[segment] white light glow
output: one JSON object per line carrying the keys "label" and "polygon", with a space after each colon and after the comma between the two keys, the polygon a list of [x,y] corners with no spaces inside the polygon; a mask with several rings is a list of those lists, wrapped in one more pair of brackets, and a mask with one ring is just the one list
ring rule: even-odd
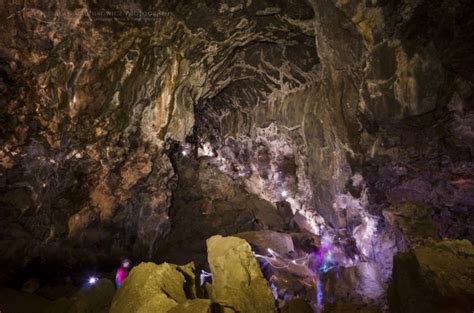
{"label": "white light glow", "polygon": [[89,277],[88,281],[90,285],[92,285],[96,283],[97,283],[98,279],[98,278],[94,276],[90,276],[92,277]]}
{"label": "white light glow", "polygon": [[187,156],[188,152],[185,150],[183,150],[182,153],[183,156]]}
{"label": "white light glow", "polygon": [[285,190],[284,189],[281,193],[281,196],[285,198],[288,196],[288,192]]}

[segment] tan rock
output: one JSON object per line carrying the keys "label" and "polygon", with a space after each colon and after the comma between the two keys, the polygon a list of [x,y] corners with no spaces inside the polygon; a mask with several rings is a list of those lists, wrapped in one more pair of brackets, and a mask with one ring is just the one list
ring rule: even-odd
{"label": "tan rock", "polygon": [[209,263],[213,277],[213,282],[210,296],[213,301],[225,307],[229,307],[239,312],[275,312],[276,310],[273,296],[261,271],[258,263],[253,254],[249,244],[243,239],[235,237],[223,237],[219,235],[207,239],[208,257]]}
{"label": "tan rock", "polygon": [[135,312],[139,313],[156,312],[166,312],[180,303],[185,303],[187,300],[184,289],[185,279],[184,275],[179,272],[175,265],[165,263],[158,265],[151,263],[142,263],[134,267],[120,289],[117,292],[114,298],[110,309],[110,313],[124,313]]}
{"label": "tan rock", "polygon": [[169,313],[210,313],[211,311],[211,301],[208,299],[192,299],[194,300],[189,300],[174,307],[167,312]]}

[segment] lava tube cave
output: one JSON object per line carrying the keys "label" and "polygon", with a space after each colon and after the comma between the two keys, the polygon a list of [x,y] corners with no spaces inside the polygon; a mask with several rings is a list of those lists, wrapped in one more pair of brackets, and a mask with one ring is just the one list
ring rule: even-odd
{"label": "lava tube cave", "polygon": [[474,313],[474,1],[470,0],[104,0],[5,0],[0,2],[0,287],[0,313],[312,313]]}

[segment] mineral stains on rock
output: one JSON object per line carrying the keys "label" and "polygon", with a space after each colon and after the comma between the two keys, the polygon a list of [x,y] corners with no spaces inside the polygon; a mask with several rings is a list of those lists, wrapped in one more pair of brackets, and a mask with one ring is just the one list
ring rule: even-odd
{"label": "mineral stains on rock", "polygon": [[[417,306],[407,307],[411,294],[400,293],[398,281],[422,282],[425,265],[435,274],[447,269],[424,264],[419,251],[450,249],[471,263],[472,255],[455,252],[461,245],[464,252],[474,240],[474,176],[473,37],[474,5],[468,0],[347,1],[343,0],[211,1],[79,1],[66,2],[6,0],[0,6],[0,217],[0,284],[18,288],[42,268],[69,271],[101,266],[106,272],[123,257],[144,261],[186,263],[192,261],[206,269],[208,262],[205,243],[213,234],[226,236],[252,232],[279,232],[291,237],[296,254],[308,255],[327,244],[343,253],[337,265],[341,285],[333,289],[332,271],[319,283],[339,300],[324,309],[337,311],[388,307],[384,291],[389,284],[393,290],[390,310],[416,310]],[[177,301],[180,310],[206,310],[209,301]],[[364,292],[343,298],[350,285]],[[42,276],[38,293],[51,285]],[[450,306],[451,292],[440,297]],[[285,310],[301,306],[296,302],[288,302]],[[463,300],[462,310],[472,304]]]}

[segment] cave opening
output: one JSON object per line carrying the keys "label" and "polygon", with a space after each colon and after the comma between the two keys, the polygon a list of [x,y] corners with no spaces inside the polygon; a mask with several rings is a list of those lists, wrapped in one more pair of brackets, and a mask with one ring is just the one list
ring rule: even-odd
{"label": "cave opening", "polygon": [[468,0],[413,1],[267,0],[59,1],[11,0],[0,4],[0,134],[0,312],[172,312],[470,312],[474,310],[474,106],[473,41],[474,5]]}

